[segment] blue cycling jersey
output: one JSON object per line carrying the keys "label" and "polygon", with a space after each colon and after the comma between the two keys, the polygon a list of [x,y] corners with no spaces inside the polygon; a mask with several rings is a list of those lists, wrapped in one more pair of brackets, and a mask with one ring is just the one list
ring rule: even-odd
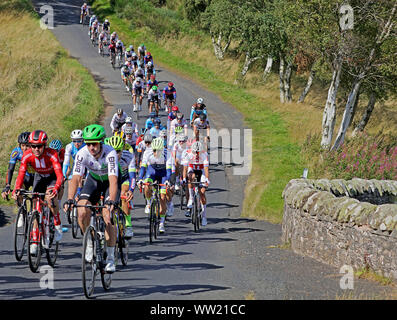
{"label": "blue cycling jersey", "polygon": [[76,157],[77,152],[85,146],[85,143],[84,143],[77,149],[74,144],[75,143],[71,142],[65,148],[65,157],[63,165],[63,174],[66,179],[66,174],[68,170],[70,164],[70,160],[72,159],[74,164],[75,155]]}

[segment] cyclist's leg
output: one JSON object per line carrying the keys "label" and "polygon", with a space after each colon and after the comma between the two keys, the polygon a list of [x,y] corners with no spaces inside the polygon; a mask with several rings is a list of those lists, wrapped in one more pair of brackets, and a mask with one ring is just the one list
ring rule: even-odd
{"label": "cyclist's leg", "polygon": [[[124,199],[122,199],[121,202],[121,207],[123,211],[126,215],[126,219],[127,223],[126,226],[129,227],[131,226],[131,217],[130,213],[131,213],[128,206],[128,202]],[[125,196],[129,189],[129,182],[128,180],[124,182],[121,187],[121,196]]]}
{"label": "cyclist's leg", "polygon": [[[78,203],[78,205],[86,205],[95,204],[99,202],[100,196],[100,190],[98,190],[98,182],[90,175],[88,175],[87,179],[81,191]],[[78,207],[78,222],[81,229],[84,234],[87,227],[90,225],[91,211],[89,208],[82,207]]]}

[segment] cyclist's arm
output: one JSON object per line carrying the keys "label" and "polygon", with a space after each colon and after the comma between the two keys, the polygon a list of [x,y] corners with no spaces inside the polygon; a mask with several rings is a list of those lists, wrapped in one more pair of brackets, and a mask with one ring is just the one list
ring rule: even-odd
{"label": "cyclist's arm", "polygon": [[27,157],[23,157],[21,161],[21,163],[18,174],[15,184],[15,190],[21,189],[27,169]]}
{"label": "cyclist's arm", "polygon": [[67,145],[65,149],[65,153],[63,165],[63,175],[65,178],[66,180],[70,163],[71,153],[71,149],[73,149],[69,146],[71,145]]}
{"label": "cyclist's arm", "polygon": [[193,116],[195,112],[194,109],[194,107],[192,107],[190,115],[190,122],[194,121],[193,120]]}
{"label": "cyclist's arm", "polygon": [[6,178],[6,185],[11,185],[13,174],[16,164],[16,162],[10,162],[9,164],[7,173]]}
{"label": "cyclist's arm", "polygon": [[129,165],[128,171],[129,175],[129,190],[133,192],[135,188],[136,174],[135,156],[133,156],[131,161]]}
{"label": "cyclist's arm", "polygon": [[59,192],[62,186],[64,179],[64,178],[60,161],[59,157],[57,152],[54,152],[50,159],[52,163],[56,177],[56,183],[54,187],[54,189],[57,191],[55,192]]}

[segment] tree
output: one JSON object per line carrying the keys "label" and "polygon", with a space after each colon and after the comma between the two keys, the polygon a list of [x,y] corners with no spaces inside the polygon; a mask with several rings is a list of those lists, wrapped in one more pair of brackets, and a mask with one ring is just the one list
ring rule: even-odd
{"label": "tree", "polygon": [[225,53],[229,47],[235,30],[235,21],[238,16],[239,7],[240,3],[235,0],[212,0],[210,4],[201,16],[202,24],[203,28],[209,31],[214,49],[215,56],[219,60],[223,60]]}

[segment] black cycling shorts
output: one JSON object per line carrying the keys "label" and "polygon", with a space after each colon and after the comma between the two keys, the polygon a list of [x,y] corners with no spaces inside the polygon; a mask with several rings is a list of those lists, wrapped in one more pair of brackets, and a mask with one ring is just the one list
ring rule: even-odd
{"label": "black cycling shorts", "polygon": [[[105,201],[109,198],[109,180],[100,181],[93,178],[89,173],[87,179],[81,191],[79,199],[80,200],[84,199],[89,201],[90,203],[96,205],[99,201],[102,194],[104,197]],[[116,201],[119,201],[120,195],[121,186],[121,182],[122,178],[119,171],[118,182],[118,190],[117,194]]]}

